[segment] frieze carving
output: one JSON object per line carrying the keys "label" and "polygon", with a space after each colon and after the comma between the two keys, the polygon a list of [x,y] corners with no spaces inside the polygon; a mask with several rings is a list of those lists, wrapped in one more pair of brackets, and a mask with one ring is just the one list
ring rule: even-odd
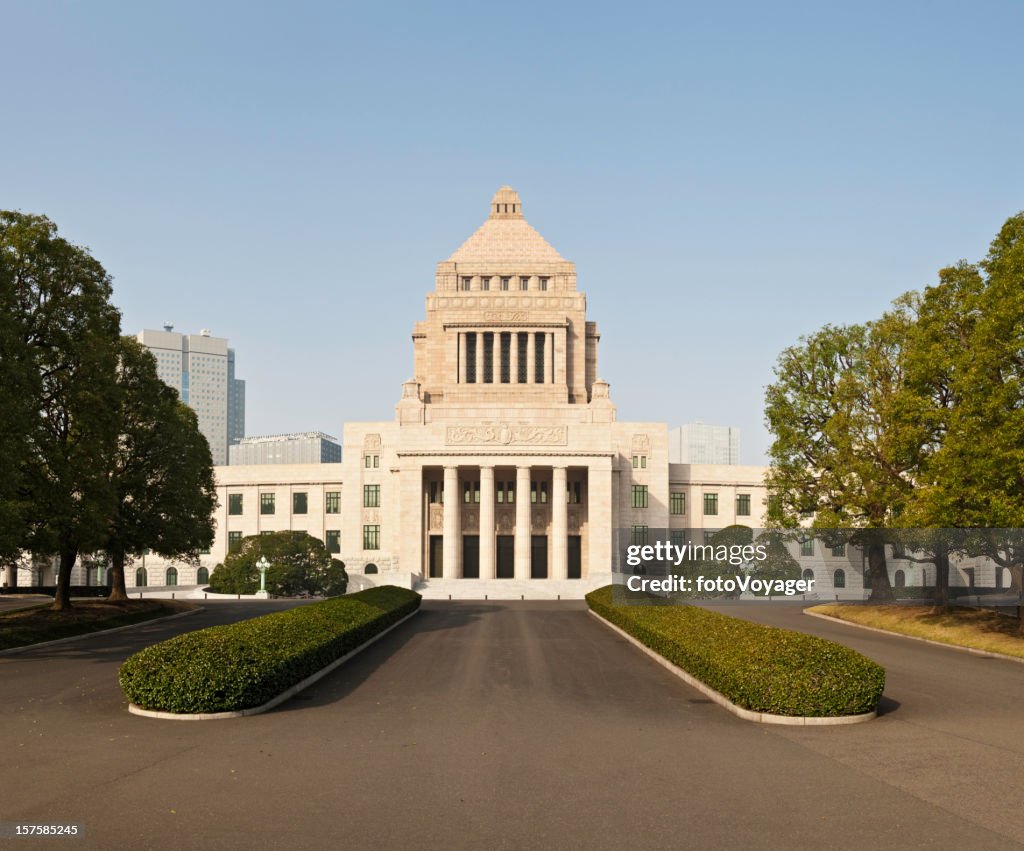
{"label": "frieze carving", "polygon": [[443,524],[443,506],[439,505],[431,505],[429,511],[429,518],[428,525],[431,530],[438,530],[442,528]]}
{"label": "frieze carving", "polygon": [[499,311],[491,310],[484,312],[483,316],[485,321],[494,322],[524,322],[528,320],[529,314],[525,311]]}
{"label": "frieze carving", "polygon": [[649,451],[650,447],[650,437],[646,434],[634,434],[632,440],[632,451],[635,453],[644,453]]}
{"label": "frieze carving", "polygon": [[364,509],[362,518],[364,522],[371,523],[380,523],[380,513],[379,509]]}
{"label": "frieze carving", "polygon": [[505,446],[514,445],[567,445],[567,427],[563,425],[548,426],[516,425],[503,423],[468,426],[449,426],[446,431],[446,445],[496,444]]}
{"label": "frieze carving", "polygon": [[370,433],[365,435],[364,440],[364,449],[380,449],[382,445],[381,435],[378,433]]}

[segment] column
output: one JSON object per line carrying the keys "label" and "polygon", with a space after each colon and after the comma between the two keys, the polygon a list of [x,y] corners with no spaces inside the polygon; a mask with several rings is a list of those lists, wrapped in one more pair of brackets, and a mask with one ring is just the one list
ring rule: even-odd
{"label": "column", "polygon": [[551,496],[552,504],[551,548],[552,556],[551,563],[552,567],[551,578],[557,580],[567,580],[568,558],[567,544],[568,522],[567,495],[567,468],[563,466],[554,466],[553,471],[552,492]]}
{"label": "column", "polygon": [[495,523],[495,472],[493,466],[480,466],[480,473],[479,551],[479,576],[481,580],[495,579],[495,554],[496,550]]}
{"label": "column", "polygon": [[536,360],[536,349],[534,332],[527,332],[527,384],[534,384],[536,375]]}
{"label": "column", "polygon": [[511,332],[510,349],[510,383],[514,384],[518,383],[519,369],[519,353],[518,340],[519,336],[518,332]]}
{"label": "column", "polygon": [[457,332],[458,342],[457,350],[458,364],[458,384],[465,384],[467,379],[466,364],[466,336],[465,332]]}
{"label": "column", "polygon": [[461,495],[458,490],[458,466],[445,466],[444,471],[443,539],[443,564],[442,575],[444,579],[452,579],[461,577],[461,508],[462,504]]}
{"label": "column", "polygon": [[496,329],[492,334],[492,382],[495,384],[501,384],[501,331]]}
{"label": "column", "polygon": [[518,466],[516,472],[514,554],[514,578],[518,580],[529,579],[531,572],[530,471],[530,466]]}
{"label": "column", "polygon": [[546,338],[544,355],[545,359],[545,382],[549,384],[554,383],[554,332],[546,332]]}

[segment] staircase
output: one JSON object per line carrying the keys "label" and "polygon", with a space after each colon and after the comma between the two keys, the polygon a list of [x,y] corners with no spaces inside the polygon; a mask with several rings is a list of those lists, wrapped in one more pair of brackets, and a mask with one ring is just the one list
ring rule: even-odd
{"label": "staircase", "polygon": [[571,600],[581,600],[590,591],[607,584],[611,580],[549,580],[545,579],[527,580],[501,579],[489,580],[467,579],[435,579],[420,580],[413,588],[427,600]]}

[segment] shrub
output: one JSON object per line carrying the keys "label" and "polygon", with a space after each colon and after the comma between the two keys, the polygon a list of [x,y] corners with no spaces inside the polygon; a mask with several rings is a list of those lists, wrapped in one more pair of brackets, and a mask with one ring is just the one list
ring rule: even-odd
{"label": "shrub", "polygon": [[384,586],[228,625],[212,627],[188,633],[151,646],[129,657],[118,672],[121,688],[132,703],[146,709],[180,713],[210,713],[232,711],[259,706],[349,652],[420,607],[420,594],[392,586]]}
{"label": "shrub", "polygon": [[273,596],[292,596],[303,594],[337,596],[346,593],[348,579],[343,563],[331,556],[322,541],[305,532],[279,531],[244,538],[237,549],[227,555],[223,564],[217,566],[210,577],[210,590],[217,593],[240,594],[253,594],[260,588],[260,582],[257,562],[264,556],[270,564],[266,577],[266,590]]}
{"label": "shrub", "polygon": [[615,606],[612,602],[612,585],[588,593],[586,600],[592,610],[744,709],[778,715],[823,717],[860,714],[875,710],[884,688],[885,672],[882,667],[852,649],[818,637],[754,623],[693,606]]}

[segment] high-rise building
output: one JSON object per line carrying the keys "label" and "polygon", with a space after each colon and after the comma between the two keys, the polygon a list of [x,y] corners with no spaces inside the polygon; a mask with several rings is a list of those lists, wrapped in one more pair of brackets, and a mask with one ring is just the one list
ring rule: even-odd
{"label": "high-rise building", "polygon": [[682,425],[669,431],[669,463],[692,464],[717,464],[736,465],[740,464],[740,431],[737,427],[709,425],[699,421]]}
{"label": "high-rise building", "polygon": [[229,460],[231,465],[265,464],[336,463],[341,462],[342,452],[341,446],[336,438],[321,432],[306,432],[242,438],[229,447]]}
{"label": "high-rise building", "polygon": [[138,340],[153,353],[157,361],[158,376],[166,383],[177,390],[182,400],[196,412],[200,430],[209,443],[214,465],[228,464],[228,445],[244,436],[244,381],[234,378],[235,354],[226,339],[214,337],[205,329],[197,335],[185,335],[174,332],[172,325],[168,324],[161,330],[144,330],[138,334]]}

